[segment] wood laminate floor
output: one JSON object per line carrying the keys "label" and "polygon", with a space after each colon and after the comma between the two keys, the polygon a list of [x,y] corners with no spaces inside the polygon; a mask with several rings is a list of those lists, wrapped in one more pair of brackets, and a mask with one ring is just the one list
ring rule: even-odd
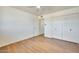
{"label": "wood laminate floor", "polygon": [[52,39],[46,38],[42,35],[32,38],[21,41],[7,46],[3,47],[0,48],[0,52],[5,53],[60,53],[58,52],[62,53],[66,52],[65,53],[77,52],[78,54],[79,50],[79,44],[74,43],[61,40],[57,39]]}

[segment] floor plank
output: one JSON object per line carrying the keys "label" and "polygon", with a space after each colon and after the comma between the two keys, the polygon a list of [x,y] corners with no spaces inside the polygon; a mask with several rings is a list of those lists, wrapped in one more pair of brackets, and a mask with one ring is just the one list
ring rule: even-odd
{"label": "floor plank", "polygon": [[79,44],[65,41],[53,38],[52,39],[46,38],[42,35],[32,38],[21,41],[7,46],[3,47],[0,48],[0,52],[3,53],[74,53],[72,52],[76,53],[79,53]]}

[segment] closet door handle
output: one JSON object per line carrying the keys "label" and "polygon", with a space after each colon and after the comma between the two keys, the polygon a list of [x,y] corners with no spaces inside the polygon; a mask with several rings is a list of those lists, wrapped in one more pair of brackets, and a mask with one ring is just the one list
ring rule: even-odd
{"label": "closet door handle", "polygon": [[68,30],[71,32],[72,30],[73,29]]}

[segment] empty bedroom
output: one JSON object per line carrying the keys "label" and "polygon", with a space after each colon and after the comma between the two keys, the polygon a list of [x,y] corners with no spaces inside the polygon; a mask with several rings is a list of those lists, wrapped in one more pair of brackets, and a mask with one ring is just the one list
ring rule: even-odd
{"label": "empty bedroom", "polygon": [[79,53],[79,7],[77,6],[0,6],[0,53]]}

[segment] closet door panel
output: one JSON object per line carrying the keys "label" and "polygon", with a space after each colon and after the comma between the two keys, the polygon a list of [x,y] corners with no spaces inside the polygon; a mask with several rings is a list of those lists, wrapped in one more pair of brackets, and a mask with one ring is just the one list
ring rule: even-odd
{"label": "closet door panel", "polygon": [[79,43],[79,14],[75,14],[67,16],[64,18],[67,20],[64,20],[63,29],[63,40],[72,41],[70,42],[75,42]]}
{"label": "closet door panel", "polygon": [[63,35],[62,37],[63,29],[62,27],[63,23],[63,18],[59,17],[53,19],[53,23],[51,24],[53,24],[52,29],[52,37],[59,39],[62,39]]}

